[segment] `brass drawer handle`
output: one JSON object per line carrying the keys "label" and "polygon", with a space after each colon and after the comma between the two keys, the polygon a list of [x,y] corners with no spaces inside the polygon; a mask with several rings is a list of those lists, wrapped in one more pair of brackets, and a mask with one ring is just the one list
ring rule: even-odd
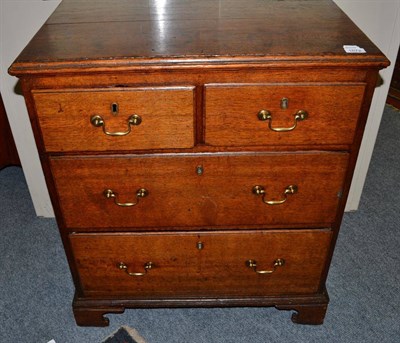
{"label": "brass drawer handle", "polygon": [[144,272],[129,272],[128,270],[128,266],[123,262],[119,262],[117,265],[117,267],[121,270],[125,271],[129,276],[142,276],[146,275],[148,270],[152,269],[154,265],[153,264],[152,262],[146,262],[143,267],[144,267]]}
{"label": "brass drawer handle", "polygon": [[123,207],[129,207],[137,205],[139,202],[140,198],[144,198],[144,197],[148,196],[149,192],[145,188],[141,188],[136,191],[136,195],[137,201],[135,202],[120,203],[117,199],[118,193],[114,192],[113,190],[109,189],[104,190],[103,195],[108,199],[113,198],[116,205]]}
{"label": "brass drawer handle", "polygon": [[265,200],[266,192],[264,187],[259,185],[257,185],[253,187],[252,192],[257,196],[262,196],[262,200],[265,204],[270,205],[277,205],[285,203],[287,201],[288,195],[297,193],[299,188],[295,185],[290,185],[285,188],[284,193],[284,198],[285,199],[273,201],[275,200]]}
{"label": "brass drawer handle", "polygon": [[259,274],[272,274],[277,268],[278,267],[282,266],[285,264],[285,260],[280,258],[279,258],[274,261],[273,268],[272,270],[257,270],[257,263],[255,260],[251,260],[251,259],[246,261],[246,266],[253,269],[254,271],[255,272]]}
{"label": "brass drawer handle", "polygon": [[272,125],[272,115],[270,111],[266,110],[261,110],[258,114],[258,119],[261,121],[269,121],[268,126],[270,130],[277,132],[286,132],[294,130],[297,126],[297,122],[305,120],[308,118],[308,112],[304,110],[300,110],[296,113],[294,114],[294,118],[295,122],[293,126],[286,128],[273,128]]}
{"label": "brass drawer handle", "polygon": [[100,115],[93,115],[90,120],[91,124],[95,127],[102,127],[103,131],[106,135],[113,136],[123,136],[128,135],[131,131],[131,126],[134,125],[136,126],[141,124],[142,120],[140,116],[135,114],[131,115],[128,119],[128,130],[124,132],[110,132],[106,130],[105,123],[103,119]]}

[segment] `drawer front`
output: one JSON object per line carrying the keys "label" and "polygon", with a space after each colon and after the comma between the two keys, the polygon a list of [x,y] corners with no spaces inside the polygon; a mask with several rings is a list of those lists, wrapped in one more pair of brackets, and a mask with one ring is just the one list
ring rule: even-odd
{"label": "drawer front", "polygon": [[108,90],[100,89],[83,90],[35,91],[33,93],[37,114],[46,150],[50,152],[61,151],[106,151],[175,148],[186,148],[194,146],[194,87],[176,87],[174,88],[129,88]]}
{"label": "drawer front", "polygon": [[274,84],[272,85],[207,85],[205,92],[206,128],[206,143],[215,146],[240,146],[277,145],[318,145],[352,144],[365,89],[365,84],[346,84],[332,85],[320,84],[314,85]]}
{"label": "drawer front", "polygon": [[302,230],[298,231],[249,232],[243,233],[224,232],[181,234],[71,234],[70,240],[82,288],[85,296],[152,296],[177,297],[187,295],[240,295],[245,296],[314,293],[318,291],[321,275],[324,267],[331,238],[331,232],[327,230]]}
{"label": "drawer front", "polygon": [[[70,228],[114,228],[124,227],[169,229],[167,228],[217,226],[246,226],[283,227],[295,226],[302,227],[328,227],[334,222],[348,162],[348,153],[324,153],[289,153],[283,154],[273,153],[180,155],[91,157],[52,157],[50,162],[66,226]],[[272,201],[277,203],[267,204]]]}

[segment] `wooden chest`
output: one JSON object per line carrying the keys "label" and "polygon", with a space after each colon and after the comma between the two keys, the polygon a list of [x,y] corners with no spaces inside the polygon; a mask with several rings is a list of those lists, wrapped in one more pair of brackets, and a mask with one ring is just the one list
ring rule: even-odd
{"label": "wooden chest", "polygon": [[[378,80],[378,70],[388,65],[387,59],[331,1],[270,1],[242,0],[220,1],[72,1],[64,0],[11,67],[10,74],[20,77],[44,171],[76,289],[73,309],[78,325],[107,325],[106,312],[120,313],[129,308],[201,306],[274,306],[279,309],[296,311],[293,321],[306,324],[322,324],[329,301],[325,284],[373,92]],[[345,51],[344,45],[357,45],[366,52],[350,53]]]}

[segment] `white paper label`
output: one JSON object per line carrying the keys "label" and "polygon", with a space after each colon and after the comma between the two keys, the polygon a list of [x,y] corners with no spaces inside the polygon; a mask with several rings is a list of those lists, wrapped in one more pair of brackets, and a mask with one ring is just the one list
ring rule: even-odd
{"label": "white paper label", "polygon": [[366,53],[365,49],[358,47],[360,46],[354,45],[344,45],[343,47],[346,53],[355,53],[353,54],[362,53]]}

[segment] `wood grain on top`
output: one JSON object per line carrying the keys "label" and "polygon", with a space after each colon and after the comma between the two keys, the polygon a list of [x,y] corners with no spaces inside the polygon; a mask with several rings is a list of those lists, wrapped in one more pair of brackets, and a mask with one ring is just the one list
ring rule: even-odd
{"label": "wood grain on top", "polygon": [[[96,67],[112,63],[119,66],[146,64],[164,65],[170,62],[192,64],[205,60],[210,63],[240,62],[301,61],[341,61],[345,63],[357,61],[375,63],[382,67],[388,62],[377,48],[331,0],[271,0],[267,1],[253,0],[114,0],[110,1],[78,0],[64,0],[18,58],[9,71],[14,74],[22,74],[29,71],[65,67],[73,64],[75,68]],[[346,54],[342,45],[357,45],[367,50],[366,54]]]}

